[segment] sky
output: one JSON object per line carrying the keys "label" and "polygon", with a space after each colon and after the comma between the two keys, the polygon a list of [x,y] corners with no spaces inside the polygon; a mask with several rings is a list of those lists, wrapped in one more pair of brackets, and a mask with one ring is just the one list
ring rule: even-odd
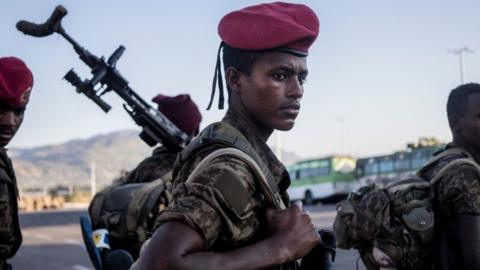
{"label": "sky", "polygon": [[[360,157],[393,152],[404,148],[405,144],[423,136],[434,136],[446,143],[450,138],[445,109],[448,92],[460,84],[459,57],[447,51],[467,46],[476,52],[464,55],[464,82],[480,82],[480,1],[466,0],[383,1],[377,0],[363,1],[317,0],[313,1],[291,1],[306,4],[316,12],[320,20],[320,35],[310,50],[308,61],[309,76],[305,88],[301,111],[294,128],[287,132],[281,132],[271,137],[271,144],[280,136],[284,150],[292,151],[305,158],[318,157],[336,153],[349,154]],[[44,22],[58,4],[64,5],[69,12],[62,22],[64,29],[83,46],[95,55],[108,57],[120,44],[127,48],[117,64],[117,68],[138,94],[148,101],[159,93],[170,95],[188,93],[199,106],[203,115],[202,127],[222,118],[224,111],[205,110],[209,100],[217,49],[220,42],[217,32],[218,21],[228,12],[261,2],[255,1],[212,0],[208,1],[140,1],[105,0],[101,1],[2,0],[0,4],[0,56],[16,56],[24,60],[34,73],[35,83],[23,125],[9,146],[14,147],[28,147],[59,143],[124,129],[136,129],[140,131],[122,107],[122,100],[112,92],[103,97],[114,108],[107,114],[86,97],[78,94],[62,77],[73,67],[82,78],[90,78],[89,71],[67,42],[57,34],[43,38],[27,36],[17,31],[14,26],[18,20],[24,19],[39,23]]]}

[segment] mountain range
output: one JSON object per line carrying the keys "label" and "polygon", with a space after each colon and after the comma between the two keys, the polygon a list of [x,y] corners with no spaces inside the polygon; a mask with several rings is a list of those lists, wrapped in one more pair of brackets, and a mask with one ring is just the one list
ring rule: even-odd
{"label": "mountain range", "polygon": [[[123,172],[133,169],[139,162],[151,154],[152,149],[138,137],[138,132],[131,130],[123,130],[106,134],[99,135],[84,139],[78,139],[59,144],[28,148],[12,148],[8,150],[8,154],[12,160],[17,177],[18,185],[21,190],[35,188],[52,188],[58,186],[74,187],[73,186],[85,187],[90,185],[92,163],[93,164],[98,189],[109,184]],[[283,151],[283,157],[285,164],[291,164],[300,159],[294,152]]]}

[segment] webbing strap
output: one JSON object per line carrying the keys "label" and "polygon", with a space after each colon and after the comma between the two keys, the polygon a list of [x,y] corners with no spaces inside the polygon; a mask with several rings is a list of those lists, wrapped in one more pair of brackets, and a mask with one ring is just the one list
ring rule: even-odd
{"label": "webbing strap", "polygon": [[451,168],[455,166],[461,165],[463,164],[467,165],[471,165],[476,168],[480,171],[480,167],[477,163],[472,160],[468,158],[460,158],[450,162],[446,165],[433,177],[431,181],[432,185],[436,183],[441,177],[443,177],[446,172]]}
{"label": "webbing strap", "polygon": [[443,151],[431,158],[417,173],[417,175],[421,175],[433,165],[435,164],[440,160],[448,156],[453,156],[455,155],[462,156],[467,159],[472,159],[473,161],[473,158],[469,153],[462,149],[454,147],[455,148],[450,148]]}
{"label": "webbing strap", "polygon": [[216,122],[204,129],[204,131],[180,153],[180,158],[183,162],[192,154],[193,154],[200,150],[213,145],[217,145],[221,147],[229,147],[236,148],[247,154],[249,156],[259,165],[260,169],[264,175],[267,182],[274,194],[280,192],[273,176],[267,167],[262,161],[256,152],[246,138],[239,131],[229,124],[224,122]]}
{"label": "webbing strap", "polygon": [[222,156],[233,156],[240,159],[246,163],[252,170],[260,186],[265,197],[269,202],[273,206],[278,209],[284,209],[286,208],[277,191],[274,193],[265,176],[261,169],[261,166],[248,155],[244,152],[236,148],[231,147],[227,148],[222,148],[212,152],[204,158],[200,162],[191,173],[185,183],[189,183],[205,169],[213,159]]}

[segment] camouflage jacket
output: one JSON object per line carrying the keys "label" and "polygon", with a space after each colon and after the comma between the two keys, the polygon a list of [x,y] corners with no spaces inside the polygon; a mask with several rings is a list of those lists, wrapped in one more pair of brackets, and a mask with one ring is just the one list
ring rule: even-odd
{"label": "camouflage jacket", "polygon": [[19,225],[18,212],[18,193],[17,184],[12,164],[6,153],[6,149],[2,148],[0,150],[0,261],[3,261],[14,256],[20,246],[22,241],[22,237]]}
{"label": "camouflage jacket", "polygon": [[[207,251],[222,252],[250,245],[267,237],[263,224],[263,219],[267,204],[264,199],[260,188],[249,168],[244,162],[234,157],[224,156],[212,160],[208,167],[189,183],[184,183],[192,171],[201,160],[217,148],[208,147],[203,151],[195,152],[183,161],[179,158],[174,168],[173,175],[174,181],[173,198],[169,205],[160,215],[157,221],[161,223],[172,220],[182,221],[193,228],[202,236]],[[231,125],[246,137],[262,161],[271,172],[285,204],[288,205],[288,198],[286,190],[290,184],[290,178],[285,168],[278,160],[251,124],[236,113],[229,110],[221,123],[225,123]]]}
{"label": "camouflage jacket", "polygon": [[[434,258],[441,258],[442,254],[440,253],[442,237],[442,232],[446,229],[447,237],[449,260],[450,269],[465,269],[461,251],[457,238],[455,234],[456,228],[453,221],[456,216],[463,214],[480,215],[480,171],[472,165],[464,164],[453,167],[444,174],[434,186],[435,227],[436,233],[435,253]],[[459,158],[464,158],[464,156],[456,155],[448,155],[440,160],[420,176],[430,180],[447,164],[452,161]],[[477,164],[480,164],[480,154],[463,149],[473,156]],[[435,269],[441,269],[439,261],[434,261]],[[451,143],[446,146],[446,149],[458,147]]]}
{"label": "camouflage jacket", "polygon": [[130,172],[124,177],[120,179],[119,183],[123,184],[140,183],[152,182],[153,181],[163,177],[166,174],[172,170],[174,163],[176,159],[177,153],[173,153],[166,148],[162,146],[156,148],[153,152],[151,156],[145,159],[134,169]]}

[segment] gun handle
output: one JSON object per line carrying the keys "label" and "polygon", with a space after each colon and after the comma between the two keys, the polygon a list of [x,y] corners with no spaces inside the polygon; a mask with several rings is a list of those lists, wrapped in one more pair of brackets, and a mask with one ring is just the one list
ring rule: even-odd
{"label": "gun handle", "polygon": [[111,106],[104,101],[99,97],[97,95],[93,95],[89,97],[92,101],[93,101],[106,113],[108,113],[111,108]]}

